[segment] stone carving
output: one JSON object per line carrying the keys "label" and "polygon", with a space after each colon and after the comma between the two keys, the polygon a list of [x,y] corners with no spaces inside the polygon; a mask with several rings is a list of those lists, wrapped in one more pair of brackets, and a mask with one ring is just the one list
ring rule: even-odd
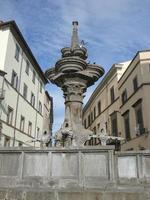
{"label": "stone carving", "polygon": [[102,147],[103,146],[106,146],[108,141],[110,140],[114,141],[112,140],[120,141],[124,141],[125,139],[121,137],[117,137],[108,135],[108,133],[107,133],[105,125],[101,128],[101,129],[97,135],[92,135],[91,138],[99,138],[101,142]]}
{"label": "stone carving", "polygon": [[66,47],[61,50],[62,58],[56,62],[55,67],[49,69],[45,72],[46,76],[51,82],[55,84],[63,90],[65,101],[65,118],[60,130],[58,130],[55,137],[57,146],[83,146],[85,142],[91,138],[88,136],[93,134],[93,132],[84,128],[82,124],[82,107],[84,95],[86,91],[87,87],[91,86],[96,81],[104,74],[104,69],[100,66],[96,64],[89,64],[86,62],[87,56],[87,50],[84,46],[79,44],[78,37],[78,31],[77,27],[79,23],[75,21],[73,24],[73,30],[71,42],[71,47]]}

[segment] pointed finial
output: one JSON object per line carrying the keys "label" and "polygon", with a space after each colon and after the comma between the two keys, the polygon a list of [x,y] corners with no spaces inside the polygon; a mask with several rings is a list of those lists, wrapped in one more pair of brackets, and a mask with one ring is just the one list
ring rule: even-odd
{"label": "pointed finial", "polygon": [[78,30],[77,25],[78,27],[78,21],[73,21],[72,23],[73,27],[72,36],[71,43],[71,47],[72,49],[78,47],[79,47],[78,34]]}

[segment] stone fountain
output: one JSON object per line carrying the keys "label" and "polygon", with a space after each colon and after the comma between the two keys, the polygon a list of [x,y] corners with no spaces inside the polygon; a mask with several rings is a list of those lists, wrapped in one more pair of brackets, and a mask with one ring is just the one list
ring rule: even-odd
{"label": "stone fountain", "polygon": [[[78,22],[73,22],[73,31],[71,47],[61,49],[62,57],[56,64],[54,68],[47,70],[46,74],[50,81],[63,89],[65,100],[65,118],[62,126],[57,133],[59,141],[64,141],[64,146],[70,145],[78,148],[50,148],[46,149],[20,148],[0,148],[0,200],[47,200],[66,200],[70,199],[75,200],[136,200],[150,200],[150,151],[130,151],[114,153],[114,147],[109,145],[105,146],[90,147],[82,148],[82,146],[89,136],[93,134],[92,131],[84,129],[82,125],[82,102],[86,88],[93,84],[104,72],[103,68],[94,64],[89,64],[85,61],[87,57],[87,51],[85,47],[79,45],[77,31]],[[102,143],[106,143],[107,136],[105,130],[103,130],[100,137]]]}
{"label": "stone fountain", "polygon": [[[73,27],[71,42],[71,47],[66,47],[61,49],[62,58],[58,60],[53,68],[48,69],[45,73],[47,78],[54,84],[55,84],[63,90],[65,101],[65,116],[64,121],[60,129],[56,134],[57,146],[61,145],[66,146],[82,146],[88,140],[90,135],[93,135],[93,132],[87,129],[85,129],[82,123],[82,109],[84,94],[87,88],[95,83],[104,73],[104,69],[100,66],[96,64],[91,64],[86,62],[87,56],[87,50],[84,45],[84,42],[79,43],[78,34],[78,23],[79,22],[75,21],[72,23]],[[62,143],[63,140],[63,145]]]}

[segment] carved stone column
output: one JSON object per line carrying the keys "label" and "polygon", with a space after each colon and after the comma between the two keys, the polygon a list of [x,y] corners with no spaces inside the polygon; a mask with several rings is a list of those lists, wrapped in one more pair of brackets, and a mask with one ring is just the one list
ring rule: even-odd
{"label": "carved stone column", "polygon": [[86,62],[87,56],[87,49],[78,43],[78,31],[77,27],[79,22],[73,22],[73,29],[71,43],[71,47],[66,47],[61,50],[62,54],[62,58],[57,61],[54,67],[47,70],[45,74],[50,81],[55,84],[63,90],[65,101],[65,116],[64,121],[60,129],[56,134],[58,142],[57,144],[65,146],[67,145],[79,146],[84,145],[85,141],[88,140],[89,136],[93,134],[92,131],[85,129],[82,124],[82,109],[84,94],[89,86],[93,85],[96,80],[104,74],[104,69],[100,66],[96,64],[89,64]]}

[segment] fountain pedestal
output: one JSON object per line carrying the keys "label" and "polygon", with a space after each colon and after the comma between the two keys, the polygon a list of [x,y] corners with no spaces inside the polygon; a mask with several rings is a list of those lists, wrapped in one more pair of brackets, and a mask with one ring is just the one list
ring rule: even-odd
{"label": "fountain pedestal", "polygon": [[62,58],[56,62],[55,67],[47,70],[45,74],[50,81],[55,84],[63,90],[65,101],[65,116],[64,121],[60,129],[56,134],[58,143],[56,145],[71,146],[69,145],[76,146],[81,146],[89,139],[89,135],[93,135],[93,132],[89,130],[84,128],[82,124],[82,107],[84,95],[86,91],[87,87],[91,86],[96,81],[104,74],[104,69],[100,66],[96,64],[90,64],[86,62],[87,56],[87,49],[79,44],[78,39],[78,31],[77,27],[79,23],[75,21],[73,24],[73,30],[72,34],[71,47],[66,47],[61,50]]}

